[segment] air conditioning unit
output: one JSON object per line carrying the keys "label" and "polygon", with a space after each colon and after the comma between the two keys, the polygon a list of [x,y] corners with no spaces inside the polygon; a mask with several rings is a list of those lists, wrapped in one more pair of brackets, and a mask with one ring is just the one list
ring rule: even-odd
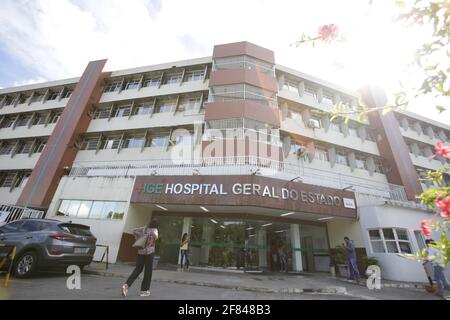
{"label": "air conditioning unit", "polygon": [[298,157],[301,157],[306,155],[307,151],[305,147],[304,146],[301,146],[297,149],[296,153]]}
{"label": "air conditioning unit", "polygon": [[309,119],[308,122],[308,127],[313,128],[318,128],[316,129],[320,128],[320,122],[318,120],[314,119]]}

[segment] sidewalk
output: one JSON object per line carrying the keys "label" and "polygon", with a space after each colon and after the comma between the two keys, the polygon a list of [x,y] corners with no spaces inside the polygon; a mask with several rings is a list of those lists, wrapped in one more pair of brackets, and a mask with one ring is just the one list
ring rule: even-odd
{"label": "sidewalk", "polygon": [[[287,293],[294,294],[311,293],[334,294],[346,294],[348,285],[357,286],[355,282],[340,278],[334,278],[326,273],[305,273],[285,274],[279,273],[271,274],[230,272],[213,270],[206,271],[201,268],[194,268],[187,272],[181,272],[176,270],[156,269],[153,273],[153,281],[228,289],[258,292],[265,293]],[[84,273],[106,276],[110,276],[126,278],[130,275],[134,267],[133,265],[123,264],[111,264],[106,271],[105,264],[93,263],[84,269]],[[424,284],[414,284],[382,280],[382,288],[395,288],[424,289]],[[362,279],[360,286],[365,287],[367,282]]]}

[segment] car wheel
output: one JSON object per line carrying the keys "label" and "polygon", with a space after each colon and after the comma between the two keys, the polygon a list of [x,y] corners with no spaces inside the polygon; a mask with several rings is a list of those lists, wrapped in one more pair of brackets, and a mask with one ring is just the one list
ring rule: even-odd
{"label": "car wheel", "polygon": [[16,277],[19,278],[27,278],[33,275],[37,268],[38,260],[37,254],[32,251],[28,251],[20,255],[15,264],[14,271]]}

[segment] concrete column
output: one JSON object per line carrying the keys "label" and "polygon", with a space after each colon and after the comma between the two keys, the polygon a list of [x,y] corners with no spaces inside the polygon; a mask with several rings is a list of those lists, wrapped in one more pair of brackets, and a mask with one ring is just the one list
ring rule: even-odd
{"label": "concrete column", "polygon": [[285,158],[288,157],[290,151],[291,145],[291,137],[288,135],[283,138],[283,153]]}
{"label": "concrete column", "polygon": [[281,110],[282,120],[283,122],[286,118],[288,114],[288,106],[286,102],[283,102],[281,105]]}
{"label": "concrete column", "polygon": [[[212,240],[213,233],[214,229],[212,225],[212,223],[207,222],[207,223],[203,225],[202,236],[202,242],[206,242],[210,243]],[[208,264],[209,258],[209,254],[210,248],[209,244],[207,245],[202,245],[200,250],[200,263],[203,264]]]}
{"label": "concrete column", "polygon": [[366,161],[367,165],[367,169],[368,169],[370,175],[372,176],[374,174],[375,170],[375,163],[373,158],[372,157],[368,157]]}
{"label": "concrete column", "polygon": [[342,97],[338,94],[335,94],[333,97],[333,104],[337,105],[339,103],[342,101],[341,98]]}
{"label": "concrete column", "polygon": [[406,131],[408,130],[409,126],[408,122],[406,118],[402,118],[400,122],[401,127]]}
{"label": "concrete column", "polygon": [[285,78],[284,73],[281,73],[278,78],[278,84],[279,90],[282,90],[285,82]]}
{"label": "concrete column", "polygon": [[432,128],[433,127],[428,126],[425,130],[426,133],[430,139],[433,139],[435,136],[434,132]]}
{"label": "concrete column", "polygon": [[[180,236],[180,242],[181,244],[181,239],[184,233],[188,233],[188,237],[190,237],[191,231],[192,222],[192,218],[190,217],[184,217],[183,220],[182,232]],[[180,250],[178,258],[178,265],[180,265],[181,261],[181,250]]]}
{"label": "concrete column", "polygon": [[304,122],[305,126],[308,126],[308,121],[310,120],[311,116],[309,109],[304,109],[302,112],[302,118]]}
{"label": "concrete column", "polygon": [[355,153],[353,151],[348,153],[349,164],[352,172],[355,170],[356,166],[356,162]]}
{"label": "concrete column", "polygon": [[323,128],[324,128],[325,132],[328,132],[330,125],[330,118],[328,114],[325,114],[322,118],[321,120]]}
{"label": "concrete column", "polygon": [[365,126],[363,125],[361,125],[358,129],[358,134],[361,139],[362,142],[365,142],[367,138],[367,131]]}
{"label": "concrete column", "polygon": [[268,249],[267,240],[267,235],[266,230],[265,228],[261,228],[257,233],[257,244],[259,248],[258,250],[259,262],[259,267],[263,269],[267,269],[268,266],[267,261],[267,253]]}
{"label": "concrete column", "polygon": [[321,87],[317,88],[316,93],[318,102],[321,103],[323,99],[323,89],[324,88]]}
{"label": "concrete column", "polygon": [[347,137],[349,134],[349,129],[348,124],[343,121],[342,121],[340,125],[341,129],[342,134],[343,132],[344,137]]}
{"label": "concrete column", "polygon": [[328,150],[328,155],[331,168],[333,168],[335,164],[336,160],[336,151],[335,147],[330,147]]}
{"label": "concrete column", "polygon": [[299,249],[301,248],[301,244],[300,227],[298,224],[292,224],[290,225],[291,231],[291,246],[293,250],[294,250],[292,254],[292,267],[293,271],[303,271],[302,258],[301,251],[293,249]]}
{"label": "concrete column", "polygon": [[415,130],[417,134],[420,135],[422,134],[422,129],[419,122],[415,122],[413,126],[414,132]]}
{"label": "concrete column", "polygon": [[412,142],[410,146],[411,146],[411,152],[417,157],[418,157],[420,153],[420,149],[417,143],[416,142]]}
{"label": "concrete column", "polygon": [[298,90],[300,98],[301,97],[304,95],[305,88],[305,84],[304,81],[300,81],[298,85]]}

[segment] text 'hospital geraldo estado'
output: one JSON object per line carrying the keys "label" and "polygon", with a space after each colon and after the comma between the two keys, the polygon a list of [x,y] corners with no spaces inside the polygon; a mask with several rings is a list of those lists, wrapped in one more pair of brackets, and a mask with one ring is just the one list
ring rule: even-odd
{"label": "text 'hospital geraldo estado'", "polygon": [[[46,217],[89,225],[99,244],[108,245],[112,262],[134,260],[132,229],[156,218],[161,226],[157,253],[160,264],[177,265],[179,257],[179,242],[183,232],[190,235],[190,260],[193,267],[271,271],[274,267],[272,252],[277,243],[284,243],[289,253],[288,271],[329,272],[334,257],[333,250],[347,236],[354,241],[359,259],[363,256],[375,256],[381,264],[384,278],[409,281],[426,280],[422,265],[400,257],[398,253],[415,253],[425,246],[419,227],[420,221],[434,214],[416,202],[415,195],[433,186],[432,182],[421,179],[422,170],[439,170],[447,159],[437,157],[430,159],[437,141],[450,142],[449,126],[406,111],[395,111],[384,115],[373,111],[363,123],[351,115],[350,121],[330,120],[329,111],[338,103],[354,105],[361,99],[370,107],[381,107],[387,99],[382,90],[369,86],[356,92],[275,63],[275,52],[248,42],[214,45],[212,56],[112,72],[103,70],[106,60],[90,61],[80,78],[55,81],[0,90],[0,204],[43,210]],[[94,259],[100,259],[103,252],[99,249]]]}

